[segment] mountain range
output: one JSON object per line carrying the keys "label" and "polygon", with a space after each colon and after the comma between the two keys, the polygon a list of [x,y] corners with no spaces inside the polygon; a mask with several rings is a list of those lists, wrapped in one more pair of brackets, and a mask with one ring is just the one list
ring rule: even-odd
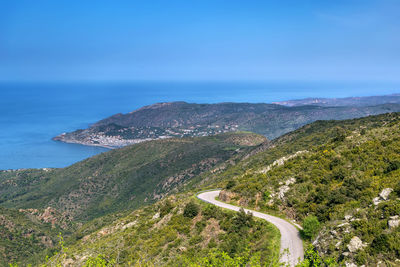
{"label": "mountain range", "polygon": [[240,131],[251,131],[265,136],[269,139],[274,139],[288,132],[292,131],[316,120],[347,119],[400,111],[400,96],[396,95],[387,96],[335,99],[311,99],[280,102],[276,104],[230,103],[206,104],[198,104],[182,102],[159,103],[144,107],[126,114],[116,114],[95,123],[86,129],[82,129],[69,133],[64,133],[52,139],[69,143],[77,143],[87,145],[102,146],[115,148],[150,140],[178,137],[185,137],[204,136],[227,132]]}

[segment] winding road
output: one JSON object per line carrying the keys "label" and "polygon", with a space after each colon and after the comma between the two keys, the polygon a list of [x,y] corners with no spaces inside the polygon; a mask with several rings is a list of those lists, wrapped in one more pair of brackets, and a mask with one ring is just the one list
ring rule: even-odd
{"label": "winding road", "polygon": [[[280,252],[281,256],[280,261],[286,265],[295,266],[298,262],[302,260],[304,256],[303,244],[298,231],[297,228],[290,223],[280,218],[270,215],[255,211],[244,209],[245,211],[253,214],[253,216],[263,219],[275,225],[279,230],[281,234],[281,245]],[[240,211],[240,207],[228,204],[215,200],[215,198],[220,194],[220,189],[215,191],[211,191],[200,193],[196,196],[201,200],[220,207],[225,208],[236,211]]]}

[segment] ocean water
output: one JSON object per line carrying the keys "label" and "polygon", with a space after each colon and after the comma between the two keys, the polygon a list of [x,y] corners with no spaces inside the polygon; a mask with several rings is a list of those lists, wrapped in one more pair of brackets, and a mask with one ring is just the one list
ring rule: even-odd
{"label": "ocean water", "polygon": [[50,83],[19,83],[1,82],[0,90],[0,169],[38,168],[51,167],[64,167],[99,153],[108,151],[104,148],[62,143],[50,139],[61,133],[83,128],[101,119],[119,112],[124,113],[134,110],[142,106],[158,102],[173,101],[183,101],[201,103],[234,102],[269,102],[310,97],[336,97],[380,95],[400,92],[400,84],[390,83],[376,83],[302,82],[134,82]]}

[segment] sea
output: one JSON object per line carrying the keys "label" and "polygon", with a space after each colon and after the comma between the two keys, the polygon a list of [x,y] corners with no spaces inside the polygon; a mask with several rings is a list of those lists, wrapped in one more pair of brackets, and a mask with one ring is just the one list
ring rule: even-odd
{"label": "sea", "polygon": [[362,82],[325,82],[271,81],[256,82],[250,81],[224,81],[202,82],[188,81],[182,82],[164,81],[107,82],[0,82],[0,170],[31,168],[40,168],[65,167],[102,152],[107,152],[107,148],[85,146],[74,144],[67,144],[50,140],[61,133],[85,128],[99,120],[117,113],[127,113],[143,106],[159,102],[182,101],[196,103],[241,102],[263,103],[312,97],[341,97],[391,94],[400,92],[400,83]]}

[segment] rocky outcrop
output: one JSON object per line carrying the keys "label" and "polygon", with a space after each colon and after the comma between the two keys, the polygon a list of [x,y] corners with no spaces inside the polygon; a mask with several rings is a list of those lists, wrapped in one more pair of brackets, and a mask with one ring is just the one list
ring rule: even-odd
{"label": "rocky outcrop", "polygon": [[229,202],[235,197],[237,197],[237,194],[234,193],[229,191],[223,190],[222,190],[219,195],[219,199],[224,202]]}
{"label": "rocky outcrop", "polygon": [[390,193],[394,190],[391,188],[386,188],[382,190],[378,197],[376,197],[372,200],[374,205],[376,206],[383,201],[384,201],[388,200]]}
{"label": "rocky outcrop", "polygon": [[298,156],[304,154],[308,152],[309,151],[297,151],[297,152],[291,155],[285,156],[280,158],[276,160],[271,164],[264,168],[256,172],[259,173],[266,173],[268,172],[274,167],[282,166],[285,162]]}
{"label": "rocky outcrop", "polygon": [[393,190],[392,188],[387,188],[383,189],[381,193],[378,195],[384,200],[388,200],[388,198],[390,194]]}
{"label": "rocky outcrop", "polygon": [[366,246],[359,237],[355,236],[350,240],[350,242],[347,246],[348,250],[352,253],[353,253],[364,248]]}
{"label": "rocky outcrop", "polygon": [[60,226],[61,228],[66,229],[68,228],[70,223],[73,220],[65,213],[61,213],[59,212],[55,209],[51,207],[47,207],[47,208],[43,210],[35,209],[19,209],[19,212],[24,213],[39,220],[40,221],[46,223],[51,223],[52,227]]}
{"label": "rocky outcrop", "polygon": [[400,219],[398,215],[394,216],[391,216],[389,220],[388,221],[388,225],[389,229],[393,229],[399,226],[400,226]]}

